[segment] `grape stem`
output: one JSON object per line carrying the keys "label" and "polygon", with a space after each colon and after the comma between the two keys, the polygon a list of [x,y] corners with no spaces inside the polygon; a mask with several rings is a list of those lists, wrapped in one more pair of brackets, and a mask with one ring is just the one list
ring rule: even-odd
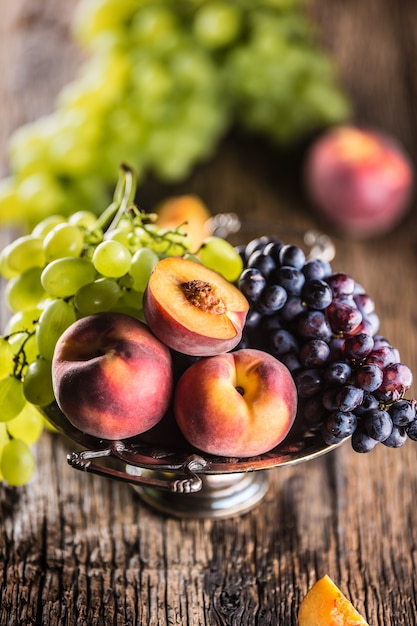
{"label": "grape stem", "polygon": [[134,201],[136,190],[136,178],[132,169],[127,165],[122,163],[120,167],[120,171],[118,180],[112,202],[109,206],[98,219],[93,230],[100,229],[104,231],[109,231],[113,229],[117,226],[127,209]]}
{"label": "grape stem", "polygon": [[[36,330],[30,331],[26,329],[24,330],[20,330],[9,334],[5,339],[9,341],[9,338],[19,334],[26,334],[26,336],[14,357],[14,361],[13,376],[21,381],[23,374],[23,370],[29,363],[26,356],[25,347],[30,338],[35,334]],[[34,323],[36,324],[38,321],[37,319]]]}

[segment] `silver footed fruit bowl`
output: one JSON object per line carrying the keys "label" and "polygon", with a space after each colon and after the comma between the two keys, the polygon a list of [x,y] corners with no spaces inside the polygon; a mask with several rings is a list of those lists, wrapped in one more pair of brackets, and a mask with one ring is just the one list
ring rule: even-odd
{"label": "silver footed fruit bowl", "polygon": [[[106,440],[86,434],[71,424],[55,403],[43,408],[43,413],[56,429],[76,444],[76,449],[67,455],[67,461],[72,468],[129,483],[133,486],[143,501],[161,513],[177,517],[210,518],[224,518],[242,514],[250,510],[262,500],[268,490],[270,474],[272,469],[306,462],[329,452],[341,444],[326,444],[319,433],[310,431],[300,419],[296,419],[289,433],[283,442],[268,452],[255,457],[245,458],[214,456],[193,448],[185,439],[176,425],[174,417],[168,413],[156,426],[146,433],[122,440]],[[276,232],[286,236],[295,236],[307,250],[310,257],[331,261],[334,255],[334,246],[327,236],[312,230],[301,234],[296,231],[289,232],[278,224],[247,222],[243,225],[235,214],[222,214],[213,217],[212,231],[222,237],[244,242],[265,232]]]}

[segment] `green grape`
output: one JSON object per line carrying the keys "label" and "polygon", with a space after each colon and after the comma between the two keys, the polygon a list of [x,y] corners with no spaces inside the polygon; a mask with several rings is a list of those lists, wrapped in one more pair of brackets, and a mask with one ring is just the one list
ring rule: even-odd
{"label": "green grape", "polygon": [[26,484],[31,478],[35,469],[35,460],[32,452],[29,446],[23,441],[19,439],[13,439],[3,447],[1,456],[0,467],[1,472],[5,481],[12,486],[21,486]]}
{"label": "green grape", "polygon": [[32,231],[32,236],[40,238],[43,240],[50,231],[57,226],[66,222],[66,218],[61,215],[57,215],[53,214],[45,218],[39,222],[34,227]]}
{"label": "green grape", "polygon": [[20,224],[26,220],[25,208],[19,200],[17,192],[17,186],[14,176],[11,175],[0,180],[0,222],[7,225],[13,225]]}
{"label": "green grape", "polygon": [[138,291],[134,289],[129,289],[123,291],[121,296],[115,306],[111,310],[115,312],[119,312],[131,315],[135,317],[144,321],[143,310],[142,306],[143,300],[143,292]]}
{"label": "green grape", "polygon": [[91,211],[84,210],[80,210],[72,214],[68,217],[68,224],[81,228],[86,229],[94,229],[97,221],[97,215]]}
{"label": "green grape", "polygon": [[35,308],[30,310],[24,311],[20,311],[12,316],[8,321],[6,325],[5,334],[10,335],[24,331],[27,332],[33,332],[35,329],[39,318],[43,310],[39,308]]}
{"label": "green grape", "polygon": [[216,49],[229,45],[237,38],[241,27],[241,21],[242,15],[238,8],[225,2],[217,2],[213,1],[205,4],[197,11],[194,20],[193,27],[194,33],[198,41],[209,48]]}
{"label": "green grape", "polygon": [[84,242],[84,235],[81,229],[77,226],[65,223],[56,225],[45,237],[43,244],[44,251],[47,260],[50,261],[64,257],[78,257],[82,253]]}
{"label": "green grape", "polygon": [[46,297],[46,293],[42,285],[41,280],[42,268],[38,267],[32,267],[8,282],[5,293],[8,306],[15,313],[20,311],[31,310],[41,303]]}
{"label": "green grape", "polygon": [[113,240],[117,241],[127,248],[129,248],[131,240],[131,233],[127,230],[121,227],[118,227],[106,232],[103,238],[105,241],[109,240]]}
{"label": "green grape", "polygon": [[154,267],[159,260],[158,254],[150,248],[141,248],[133,254],[131,266],[129,272],[134,281],[133,286],[135,290],[144,292],[148,282],[149,278]]}
{"label": "green grape", "polygon": [[14,360],[14,351],[11,345],[8,340],[4,337],[0,337],[0,379],[4,378],[13,372]]}
{"label": "green grape", "polygon": [[4,262],[7,268],[13,272],[22,273],[28,269],[35,267],[43,267],[45,263],[45,256],[43,248],[43,242],[41,238],[31,235],[25,235],[17,239],[6,247],[3,252],[4,256]]}
{"label": "green grape", "polygon": [[61,299],[57,299],[51,301],[42,312],[36,327],[36,344],[40,355],[48,360],[52,360],[55,347],[57,341],[64,331],[77,320],[76,314],[72,305]]}
{"label": "green grape", "polygon": [[129,272],[131,261],[131,252],[122,244],[115,240],[108,240],[100,243],[95,250],[92,259],[93,264],[97,271],[104,276],[112,278],[118,278]]}
{"label": "green grape", "polygon": [[111,309],[115,306],[121,294],[121,290],[116,280],[108,278],[101,278],[80,288],[75,295],[74,300],[74,304],[77,310],[83,315],[88,315],[103,311],[107,311]]}
{"label": "green grape", "polygon": [[44,429],[44,420],[37,408],[27,401],[22,410],[18,415],[18,416],[7,422],[7,430],[12,438],[19,439],[28,445],[33,445],[38,440]]}
{"label": "green grape", "polygon": [[26,371],[23,381],[23,393],[26,400],[32,404],[40,407],[50,405],[54,400],[54,396],[52,384],[52,376],[51,372],[52,364],[49,360],[42,358],[38,358],[30,363]]}
{"label": "green grape", "polygon": [[65,257],[54,260],[47,265],[42,272],[41,277],[41,281],[44,288],[47,293],[56,298],[66,298],[72,296],[84,285],[94,280],[96,276],[96,271],[94,266],[88,259],[75,257]]}
{"label": "green grape", "polygon": [[21,380],[11,375],[10,375],[0,380],[0,405],[1,409],[0,418],[0,422],[7,422],[17,416],[23,408],[25,403],[25,397],[23,393],[23,385]]}
{"label": "green grape", "polygon": [[241,256],[229,242],[219,237],[212,236],[207,238],[201,246],[198,252],[198,256],[203,264],[207,267],[219,273],[225,278],[231,282],[235,282],[239,277],[243,269],[243,262]]}
{"label": "green grape", "polygon": [[30,175],[23,177],[19,182],[17,189],[17,199],[22,203],[25,208],[26,213],[31,223],[35,223],[54,213],[61,211],[61,207],[65,205],[66,193],[64,187],[61,182],[48,168],[46,171],[36,172]]}

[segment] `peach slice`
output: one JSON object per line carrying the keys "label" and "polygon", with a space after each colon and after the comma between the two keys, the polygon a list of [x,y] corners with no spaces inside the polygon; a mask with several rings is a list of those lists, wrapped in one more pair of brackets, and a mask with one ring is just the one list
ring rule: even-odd
{"label": "peach slice", "polygon": [[300,606],[298,617],[298,622],[299,626],[368,626],[368,624],[328,575],[325,575],[313,585],[304,598]]}
{"label": "peach slice", "polygon": [[216,272],[194,261],[177,257],[169,257],[158,262],[151,275],[143,298],[143,308],[146,321],[153,332],[161,341],[174,350],[192,356],[211,356],[232,350],[239,343],[249,307],[249,303],[240,291]]}

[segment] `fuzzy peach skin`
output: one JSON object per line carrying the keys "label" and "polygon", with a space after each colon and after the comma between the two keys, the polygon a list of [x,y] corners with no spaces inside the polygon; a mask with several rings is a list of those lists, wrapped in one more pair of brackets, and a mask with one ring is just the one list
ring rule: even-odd
{"label": "fuzzy peach skin", "polygon": [[315,141],[306,156],[305,177],[306,190],[317,210],[330,224],[343,233],[363,238],[384,234],[394,227],[408,210],[412,191],[414,175],[411,162],[402,148],[386,135],[367,129],[362,129],[352,126],[341,126],[328,131]]}
{"label": "fuzzy peach skin", "polygon": [[259,455],[272,449],[286,437],[295,419],[297,407],[297,393],[293,379],[288,369],[273,356],[256,349],[242,349],[234,352],[202,359],[192,364],[183,374],[177,383],[174,398],[174,411],[177,422],[185,438],[196,448],[214,455],[233,457],[249,457]]}
{"label": "fuzzy peach skin", "polygon": [[232,350],[240,341],[249,305],[248,301],[236,287],[217,273],[194,261],[176,257],[169,257],[158,262],[152,271],[143,299],[143,309],[145,318],[152,331],[162,342],[178,352],[193,356],[211,356]]}
{"label": "fuzzy peach skin", "polygon": [[58,406],[73,425],[84,432],[97,437],[112,440],[128,438],[146,431],[158,423],[165,413],[172,397],[173,385],[172,363],[170,351],[154,336],[143,322],[123,313],[99,313],[78,320],[63,333],[56,344],[52,365],[53,388]]}

